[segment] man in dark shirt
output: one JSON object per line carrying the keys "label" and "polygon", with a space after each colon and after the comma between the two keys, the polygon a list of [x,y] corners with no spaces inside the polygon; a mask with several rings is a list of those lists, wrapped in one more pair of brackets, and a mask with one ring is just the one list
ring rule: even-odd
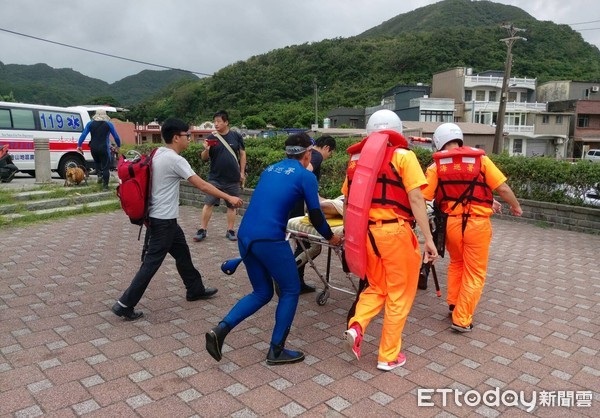
{"label": "man in dark shirt", "polygon": [[[245,147],[242,136],[238,133],[229,129],[228,112],[221,110],[214,114],[213,119],[216,131],[207,137],[204,143],[205,148],[200,155],[203,161],[210,160],[210,169],[207,181],[218,189],[230,195],[239,197],[241,184],[245,181],[246,156]],[[201,225],[193,239],[197,242],[204,240],[207,235],[208,224],[212,215],[214,206],[219,205],[220,199],[210,195],[206,195],[201,218]],[[232,241],[237,241],[234,229],[234,225],[237,212],[235,207],[226,202],[227,208],[227,227],[226,238]]]}
{"label": "man in dark shirt", "polygon": [[92,120],[87,123],[79,139],[77,148],[78,152],[83,153],[81,146],[89,133],[91,137],[89,144],[91,153],[94,160],[96,173],[98,179],[98,183],[103,183],[103,190],[108,190],[108,186],[110,178],[111,153],[110,138],[112,134],[116,144],[116,153],[121,145],[120,138],[114,126],[111,122],[105,110],[99,108],[96,112]]}

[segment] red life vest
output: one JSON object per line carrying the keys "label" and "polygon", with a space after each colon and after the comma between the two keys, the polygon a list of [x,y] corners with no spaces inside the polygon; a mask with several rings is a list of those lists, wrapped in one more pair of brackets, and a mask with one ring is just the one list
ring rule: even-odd
{"label": "red life vest", "polygon": [[[384,130],[379,133],[388,135],[389,144],[386,148],[382,164],[379,168],[373,167],[373,174],[377,174],[377,179],[373,193],[371,203],[372,208],[392,209],[397,215],[412,221],[413,217],[407,192],[404,187],[401,177],[391,162],[394,152],[399,148],[408,149],[408,144],[406,140],[402,135],[395,131],[389,130]],[[347,152],[351,154],[350,160],[347,171],[348,183],[348,193],[350,196],[352,181],[356,167],[356,163],[367,138],[362,141],[348,148]]]}
{"label": "red life vest", "polygon": [[485,182],[485,177],[481,170],[481,158],[486,154],[483,150],[465,146],[446,151],[440,151],[433,154],[433,158],[437,167],[438,183],[435,200],[440,207],[443,202],[447,203],[452,211],[458,204],[462,204],[465,211],[471,203],[477,205],[491,208],[493,203],[493,196],[491,188]]}

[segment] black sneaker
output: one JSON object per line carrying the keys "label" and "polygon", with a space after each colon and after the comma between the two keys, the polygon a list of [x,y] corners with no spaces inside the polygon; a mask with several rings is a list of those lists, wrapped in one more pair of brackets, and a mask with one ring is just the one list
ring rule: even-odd
{"label": "black sneaker", "polygon": [[237,236],[236,238],[235,231],[233,230],[227,230],[225,237],[229,240],[232,241],[237,241]]}
{"label": "black sneaker", "polygon": [[199,242],[205,239],[207,235],[207,231],[206,230],[201,228],[201,229],[198,230],[196,235],[192,238],[195,242]]}
{"label": "black sneaker", "polygon": [[284,348],[282,349],[275,349],[271,347],[268,353],[266,361],[267,365],[279,365],[290,364],[298,362],[303,361],[305,357],[304,353],[297,351],[289,350]]}

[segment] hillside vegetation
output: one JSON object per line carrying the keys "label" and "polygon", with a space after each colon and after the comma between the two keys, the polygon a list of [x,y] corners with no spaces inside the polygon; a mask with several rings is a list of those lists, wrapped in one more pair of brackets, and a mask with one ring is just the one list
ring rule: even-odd
{"label": "hillside vegetation", "polygon": [[499,40],[508,36],[501,26],[505,21],[528,30],[523,34],[528,40],[517,42],[513,48],[512,76],[535,78],[540,82],[556,79],[567,79],[597,81],[600,76],[600,50],[584,41],[579,33],[564,25],[538,21],[519,8],[485,1],[446,0],[395,17],[355,37],[331,39],[278,49],[223,68],[212,77],[180,86],[148,101],[134,111],[134,118],[163,120],[174,115],[197,122],[209,119],[215,110],[224,108],[230,111],[232,123],[237,124],[258,120],[280,127],[308,127],[315,120],[314,83],[318,85],[319,120],[326,116],[328,110],[337,107],[354,107],[361,108],[378,104],[384,91],[400,83],[430,83],[433,74],[454,67],[471,67],[476,72],[488,70],[503,70],[506,57],[506,44]]}
{"label": "hillside vegetation", "polygon": [[45,64],[26,65],[6,64],[0,63],[0,96],[12,96],[18,102],[63,106],[68,106],[80,104],[103,103],[128,106],[139,103],[157,94],[163,89],[171,84],[185,80],[198,80],[198,78],[186,72],[173,70],[159,71],[144,70],[136,75],[130,76],[111,84],[101,80],[88,77],[71,69],[54,69]]}
{"label": "hillside vegetation", "polygon": [[509,22],[528,31],[523,34],[528,40],[516,42],[513,48],[512,76],[534,78],[541,82],[556,79],[586,80],[600,82],[600,51],[583,40],[580,34],[568,26],[537,20],[519,8],[487,1],[445,0],[395,17],[354,37],[329,39],[318,42],[290,46],[252,57],[221,69],[211,77],[200,79],[190,74],[173,71],[145,71],[110,85],[100,80],[91,79],[68,69],[54,70],[42,64],[31,66],[0,65],[0,96],[12,91],[16,100],[58,104],[82,103],[98,97],[109,96],[128,106],[136,102],[127,118],[136,122],[160,121],[173,116],[197,123],[210,119],[215,111],[223,108],[229,111],[232,124],[258,128],[270,123],[278,127],[308,127],[315,121],[315,82],[318,89],[318,119],[322,120],[330,109],[338,107],[362,108],[377,105],[383,92],[398,84],[420,83],[429,84],[434,73],[457,67],[471,67],[476,72],[488,70],[503,70],[506,57],[506,44],[499,40],[508,36],[501,24]]}

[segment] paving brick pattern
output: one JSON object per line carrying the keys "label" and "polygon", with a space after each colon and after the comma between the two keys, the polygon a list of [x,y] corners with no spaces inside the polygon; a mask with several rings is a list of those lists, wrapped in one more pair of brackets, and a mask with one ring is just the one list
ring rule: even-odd
{"label": "paving brick pattern", "polygon": [[[129,224],[122,212],[73,217],[28,227],[4,229],[0,260],[0,416],[28,417],[43,416],[235,417],[358,416],[448,417],[453,416],[598,416],[600,384],[600,236],[562,231],[496,219],[487,283],[476,314],[474,332],[463,335],[452,331],[444,298],[436,298],[431,281],[429,290],[419,292],[404,331],[403,348],[408,360],[406,366],[386,373],[375,369],[382,317],[372,322],[365,336],[360,363],[344,351],[342,332],[352,295],[333,290],[325,306],[317,305],[314,294],[302,296],[288,344],[307,352],[304,363],[287,366],[267,366],[264,361],[274,320],[275,301],[235,329],[226,340],[223,360],[217,364],[204,350],[204,335],[250,287],[242,265],[233,277],[220,273],[221,261],[238,253],[236,243],[225,240],[225,214],[215,213],[205,242],[191,242],[200,216],[198,208],[181,207],[181,222],[206,284],[220,288],[217,298],[207,301],[188,302],[172,258],[167,258],[138,306],[146,315],[140,321],[124,322],[109,311],[138,268],[141,244],[137,240],[138,228]],[[432,389],[523,391],[528,398],[543,391],[568,393],[591,394],[590,406],[537,406],[531,413],[519,406],[457,405],[451,397],[444,406],[440,392],[432,397],[433,406],[417,406],[419,388]],[[343,288],[351,285],[334,259],[332,281]],[[444,291],[446,259],[436,265]],[[320,283],[315,273],[307,269],[307,280]],[[326,257],[318,258],[322,270]]]}

